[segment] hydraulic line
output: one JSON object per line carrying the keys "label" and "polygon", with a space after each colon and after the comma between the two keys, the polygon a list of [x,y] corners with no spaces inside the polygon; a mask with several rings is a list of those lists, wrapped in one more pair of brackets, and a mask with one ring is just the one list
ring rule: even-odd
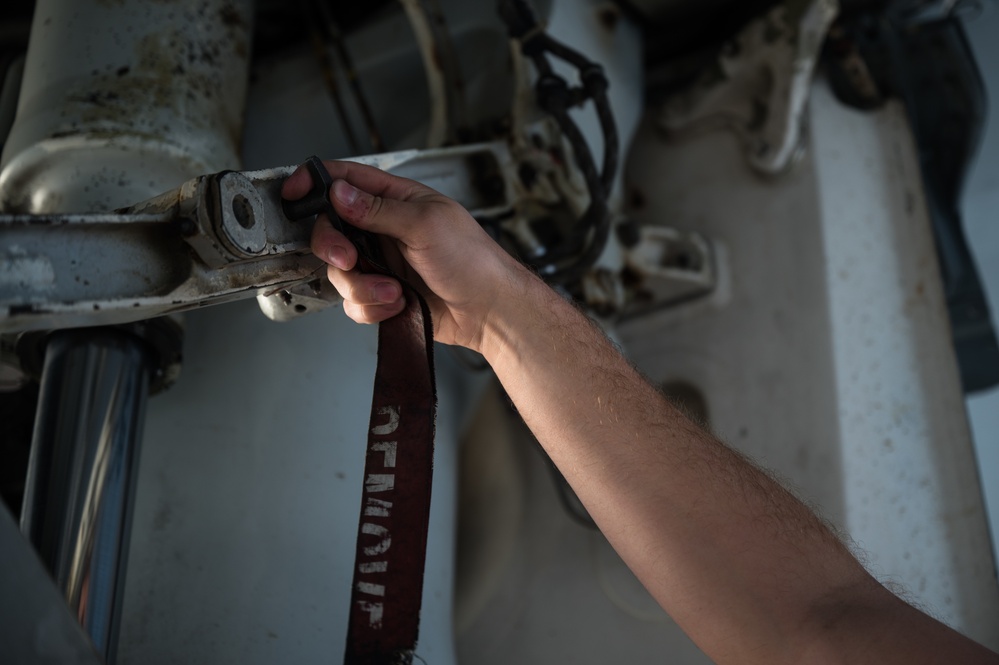
{"label": "hydraulic line", "polygon": [[[542,31],[532,9],[524,0],[502,0],[499,12],[507,24],[511,37],[520,40],[523,54],[531,59],[539,75],[535,88],[539,106],[553,117],[572,149],[575,162],[583,175],[590,198],[589,206],[559,246],[550,249],[543,255],[529,261],[548,282],[569,283],[579,280],[595,263],[603,251],[610,234],[610,213],[607,202],[612,189],[618,166],[619,138],[607,95],[608,84],[601,67]],[[582,104],[587,100],[593,101],[604,141],[602,166],[599,174],[588,143],[569,113],[571,108]],[[548,55],[556,57],[574,66],[579,72],[581,87],[570,88],[563,78],[554,73]],[[571,257],[572,263],[563,265]]]}

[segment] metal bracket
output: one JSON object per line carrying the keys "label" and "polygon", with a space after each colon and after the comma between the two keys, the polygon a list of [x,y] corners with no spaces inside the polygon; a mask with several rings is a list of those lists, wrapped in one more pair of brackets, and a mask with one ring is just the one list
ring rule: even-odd
{"label": "metal bracket", "polygon": [[669,227],[647,226],[639,229],[639,242],[626,253],[625,258],[628,272],[634,278],[629,285],[629,306],[624,310],[627,316],[655,309],[678,305],[706,296],[714,290],[717,282],[717,267],[714,253],[708,240],[698,233],[681,231]]}
{"label": "metal bracket", "polygon": [[633,230],[634,236],[628,247],[621,247],[620,265],[613,268],[601,268],[586,275],[582,282],[584,300],[596,312],[604,316],[615,314],[627,317],[686,303],[705,297],[714,291],[718,278],[717,262],[710,242],[701,234],[659,226],[644,226]]}
{"label": "metal bracket", "polygon": [[[199,177],[172,191],[114,214],[0,215],[0,332],[49,329],[125,323],[228,301],[257,296],[274,301],[263,307],[265,314],[281,321],[340,302],[336,291],[321,286],[325,264],[309,252],[311,224],[289,221],[281,208],[280,187],[294,166],[251,172],[227,172]],[[456,200],[477,217],[498,217],[511,211],[519,175],[505,141],[431,150],[413,150],[363,157],[353,160],[420,181]]]}
{"label": "metal bracket", "polygon": [[838,0],[786,0],[762,17],[749,23],[723,50],[716,64],[690,88],[670,99],[660,113],[659,124],[670,133],[727,127],[741,136],[751,167],[765,174],[774,175],[784,172],[791,164],[800,148],[803,118],[812,79],[826,34],[839,10]]}

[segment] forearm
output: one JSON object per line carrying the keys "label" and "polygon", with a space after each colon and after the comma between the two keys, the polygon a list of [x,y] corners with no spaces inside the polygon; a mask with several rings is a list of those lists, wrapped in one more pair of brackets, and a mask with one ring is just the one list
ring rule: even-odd
{"label": "forearm", "polygon": [[[718,663],[934,662],[947,653],[953,662],[997,663],[996,656],[897,600],[876,582],[808,509],[756,468],[684,417],[647,384],[586,319],[503,251],[459,205],[419,184],[356,163],[329,162],[334,207],[344,221],[385,237],[402,261],[403,276],[422,289],[433,313],[436,340],[482,351],[525,419],[619,554],[680,626]],[[322,217],[313,228],[312,250],[331,264],[327,275],[345,300],[344,311],[358,322],[383,322],[405,306],[398,284],[386,292],[386,276],[355,271],[357,249]],[[307,170],[300,169],[285,182],[282,195],[293,200],[304,196],[313,186]]]}
{"label": "forearm", "polygon": [[782,649],[798,649],[792,637],[803,633],[801,625],[826,597],[831,603],[844,585],[875,585],[851,555],[818,519],[780,486],[683,416],[659,395],[574,308],[538,282],[530,281],[516,301],[511,301],[484,337],[482,349],[519,411],[617,551],[673,618],[720,663],[730,654],[744,660],[751,651],[771,662]]}

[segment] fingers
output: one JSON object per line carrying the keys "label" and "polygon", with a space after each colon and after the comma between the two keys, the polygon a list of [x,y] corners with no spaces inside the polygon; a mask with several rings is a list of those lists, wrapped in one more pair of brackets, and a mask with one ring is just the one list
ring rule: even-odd
{"label": "fingers", "polygon": [[320,215],[313,228],[311,242],[311,248],[314,254],[330,265],[345,271],[351,270],[355,267],[358,257],[356,248],[345,236],[335,229],[325,215]]}
{"label": "fingers", "polygon": [[[438,219],[450,201],[435,191],[419,183],[387,173],[371,166],[349,162],[328,161],[323,163],[334,179],[329,195],[336,211],[344,220],[360,228],[395,238],[406,244],[412,243],[419,234],[426,231],[426,221]],[[312,186],[312,176],[304,166],[300,166],[282,185],[282,197],[294,200],[306,195]],[[427,207],[435,204],[441,208],[428,215]]]}
{"label": "fingers", "polygon": [[356,322],[364,324],[378,323],[396,315],[406,306],[401,287],[397,281],[382,275],[361,273],[356,271],[346,272],[331,266],[328,270],[328,276],[331,282],[344,299],[344,312]]}
{"label": "fingers", "polygon": [[312,242],[313,253],[329,264],[328,273],[329,280],[344,299],[344,312],[358,323],[377,323],[397,315],[406,304],[399,283],[392,278],[377,274],[365,274],[354,270],[358,259],[357,250],[343,235],[334,229],[325,215],[319,217],[313,229]]}
{"label": "fingers", "polygon": [[[400,200],[407,200],[422,193],[432,191],[428,188],[414,181],[393,175],[374,167],[353,162],[333,161],[325,161],[324,165],[334,180],[339,179],[348,181],[357,187],[375,196],[384,197]],[[300,199],[310,191],[313,185],[311,175],[305,165],[301,165],[283,183],[281,195],[284,199],[295,200]]]}
{"label": "fingers", "polygon": [[362,273],[355,271],[344,271],[331,267],[328,271],[328,276],[332,284],[346,301],[361,307],[378,306],[394,306],[402,304],[403,296],[401,287],[397,280],[383,275]]}
{"label": "fingers", "polygon": [[331,200],[336,211],[345,221],[360,228],[408,242],[414,231],[420,228],[422,216],[420,203],[373,195],[358,188],[343,179],[334,180],[331,190]]}
{"label": "fingers", "polygon": [[346,315],[358,324],[377,324],[389,319],[399,314],[405,306],[405,302],[401,299],[397,304],[389,305],[377,305],[361,306],[349,301],[344,301],[343,308]]}

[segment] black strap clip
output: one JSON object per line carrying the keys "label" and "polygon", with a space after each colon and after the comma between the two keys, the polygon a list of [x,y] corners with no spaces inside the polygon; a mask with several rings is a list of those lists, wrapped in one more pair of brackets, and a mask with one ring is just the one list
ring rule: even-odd
{"label": "black strap clip", "polygon": [[335,229],[344,235],[357,248],[360,255],[379,272],[384,272],[384,262],[379,244],[374,234],[360,229],[344,221],[336,212],[329,198],[333,180],[323,163],[317,156],[313,155],[306,160],[305,164],[312,178],[313,187],[303,198],[294,201],[282,200],[282,208],[285,215],[289,220],[298,221],[325,214]]}

